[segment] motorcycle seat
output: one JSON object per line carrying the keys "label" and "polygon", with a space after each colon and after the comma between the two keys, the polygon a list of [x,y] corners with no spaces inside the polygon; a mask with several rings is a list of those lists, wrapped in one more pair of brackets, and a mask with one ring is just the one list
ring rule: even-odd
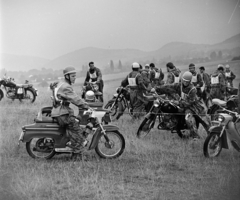
{"label": "motorcycle seat", "polygon": [[23,88],[27,88],[31,85],[29,84],[16,84],[17,87]]}
{"label": "motorcycle seat", "polygon": [[217,104],[215,105],[223,106],[223,107],[227,105],[227,102],[219,99],[217,99],[216,98],[212,100],[212,104]]}

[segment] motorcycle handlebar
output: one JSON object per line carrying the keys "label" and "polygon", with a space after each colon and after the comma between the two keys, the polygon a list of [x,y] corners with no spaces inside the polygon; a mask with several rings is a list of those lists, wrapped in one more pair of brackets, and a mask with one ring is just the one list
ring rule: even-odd
{"label": "motorcycle handlebar", "polygon": [[232,114],[236,115],[236,117],[240,118],[240,114],[236,113],[238,112],[231,111],[225,108],[223,108],[223,111],[226,111]]}

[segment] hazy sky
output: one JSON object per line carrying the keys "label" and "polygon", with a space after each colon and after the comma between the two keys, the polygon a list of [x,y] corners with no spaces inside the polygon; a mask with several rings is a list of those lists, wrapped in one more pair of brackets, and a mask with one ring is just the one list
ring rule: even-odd
{"label": "hazy sky", "polygon": [[86,47],[95,47],[107,49],[116,49],[133,48],[147,51],[156,50],[160,48],[167,43],[176,41],[183,42],[213,44],[220,42],[234,35],[240,33],[240,4],[239,0],[0,0],[1,4],[1,53],[7,53],[25,55],[32,55],[52,59],[67,53]]}

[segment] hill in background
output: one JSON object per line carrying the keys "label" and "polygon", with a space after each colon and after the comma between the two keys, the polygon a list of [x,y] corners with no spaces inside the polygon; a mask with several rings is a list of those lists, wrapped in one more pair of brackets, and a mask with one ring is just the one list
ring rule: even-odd
{"label": "hill in background", "polygon": [[[204,44],[195,44],[179,42],[172,42],[165,45],[159,49],[155,51],[144,51],[133,49],[104,49],[91,47],[80,49],[76,51],[68,53],[51,60],[29,56],[24,56],[5,54],[1,54],[1,68],[4,68],[9,71],[25,71],[31,69],[37,69],[46,68],[50,69],[59,70],[69,65],[73,65],[79,70],[81,70],[83,66],[87,66],[90,61],[94,61],[96,66],[100,68],[109,68],[111,59],[115,63],[119,62],[119,60],[125,65],[129,65],[135,61],[142,63],[148,63],[150,62],[159,63],[171,61],[179,62],[179,64],[182,64],[181,61],[188,60],[195,58],[201,58],[200,62],[205,60],[214,56],[219,56],[218,53],[221,52],[222,58],[230,59],[235,56],[240,56],[240,33],[220,43],[212,45]],[[215,53],[213,56],[213,51]]]}

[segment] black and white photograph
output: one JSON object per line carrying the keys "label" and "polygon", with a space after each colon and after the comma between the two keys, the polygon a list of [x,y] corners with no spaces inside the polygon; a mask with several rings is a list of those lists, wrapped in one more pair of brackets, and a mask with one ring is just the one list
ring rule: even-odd
{"label": "black and white photograph", "polygon": [[0,0],[0,200],[235,200],[240,200],[240,0]]}

